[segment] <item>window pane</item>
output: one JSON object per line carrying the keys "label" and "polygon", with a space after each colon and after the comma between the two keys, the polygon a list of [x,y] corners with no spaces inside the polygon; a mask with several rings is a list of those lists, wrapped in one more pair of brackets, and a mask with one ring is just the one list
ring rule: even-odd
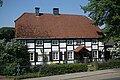
{"label": "window pane", "polygon": [[59,59],[58,56],[58,52],[52,52],[52,59],[54,60],[58,60]]}
{"label": "window pane", "polygon": [[73,40],[67,40],[67,44],[70,45],[74,44],[73,43]]}
{"label": "window pane", "polygon": [[26,40],[21,40],[21,44],[26,44]]}
{"label": "window pane", "polygon": [[36,43],[38,45],[43,45],[43,40],[37,40]]}
{"label": "window pane", "polygon": [[52,44],[57,45],[58,44],[58,40],[52,40]]}
{"label": "window pane", "polygon": [[73,59],[72,52],[68,52],[68,59]]}
{"label": "window pane", "polygon": [[97,51],[93,51],[93,57],[96,58],[97,58]]}

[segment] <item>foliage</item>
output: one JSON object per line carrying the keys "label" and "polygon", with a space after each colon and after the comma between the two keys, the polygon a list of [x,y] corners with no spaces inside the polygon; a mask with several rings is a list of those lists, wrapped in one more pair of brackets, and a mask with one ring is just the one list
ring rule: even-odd
{"label": "foliage", "polygon": [[120,57],[120,41],[116,41],[114,47],[113,46],[112,56],[116,57]]}
{"label": "foliage", "polygon": [[120,8],[120,0],[89,0],[89,1],[88,5],[84,6],[81,6],[81,8],[86,12],[84,13],[89,12],[89,16],[95,23],[96,24],[101,25],[105,24],[106,28],[105,27],[105,32],[107,32],[107,38],[109,34],[110,38],[111,36],[114,37],[120,37],[120,22],[119,24],[120,20],[120,10],[119,12]]}
{"label": "foliage", "polygon": [[3,4],[3,0],[0,0],[0,6],[1,8]]}
{"label": "foliage", "polygon": [[0,40],[0,65],[5,66],[9,66],[6,68],[3,68],[6,70],[2,70],[3,72],[1,73],[4,73],[8,75],[15,75],[13,74],[15,69],[12,69],[14,71],[9,70],[12,68],[7,68],[9,67],[16,64],[18,63],[22,66],[25,65],[23,66],[30,65],[29,58],[29,54],[27,50],[27,47],[23,45],[18,45],[20,44],[15,43],[15,41],[9,42],[5,42],[5,40]]}
{"label": "foliage", "polygon": [[81,72],[83,72],[87,71],[87,65],[83,64],[50,64],[52,65],[48,65],[39,67],[36,67],[32,70],[35,72],[41,71],[38,73],[42,74],[51,75],[55,75],[67,73]]}
{"label": "foliage", "polygon": [[15,38],[15,29],[11,27],[2,27],[4,28],[0,28],[0,39],[4,39],[8,42],[9,41],[11,41],[11,39]]}
{"label": "foliage", "polygon": [[100,63],[98,65],[98,69],[100,70],[107,69],[120,68],[120,60],[109,60],[108,62]]}
{"label": "foliage", "polygon": [[41,77],[55,75],[63,74],[68,73],[80,72],[84,72],[87,71],[87,65],[85,64],[49,64],[51,65],[40,66],[36,66],[30,71],[33,71],[33,73],[28,73],[23,75],[17,76],[8,77],[16,80],[22,79],[29,78]]}

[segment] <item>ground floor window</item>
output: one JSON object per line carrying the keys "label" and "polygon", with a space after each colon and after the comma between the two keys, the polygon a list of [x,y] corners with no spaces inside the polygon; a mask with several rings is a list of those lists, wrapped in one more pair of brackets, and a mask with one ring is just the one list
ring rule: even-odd
{"label": "ground floor window", "polygon": [[33,52],[29,52],[30,54],[30,61],[33,61],[34,59],[34,53]]}
{"label": "ground floor window", "polygon": [[97,51],[93,51],[93,57],[96,58],[97,58]]}
{"label": "ground floor window", "polygon": [[67,54],[67,56],[68,60],[73,59],[73,52],[71,51],[70,50]]}
{"label": "ground floor window", "polygon": [[52,59],[55,60],[59,60],[59,53],[57,52],[52,52]]}

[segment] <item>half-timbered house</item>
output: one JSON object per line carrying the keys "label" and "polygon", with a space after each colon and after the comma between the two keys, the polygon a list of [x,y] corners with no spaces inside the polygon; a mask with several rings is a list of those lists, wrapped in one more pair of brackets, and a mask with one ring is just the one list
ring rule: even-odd
{"label": "half-timbered house", "polygon": [[101,53],[104,48],[104,44],[100,41],[103,37],[102,33],[98,26],[96,25],[94,25],[93,21],[88,18],[85,16],[79,15],[63,14],[59,14],[59,10],[58,8],[54,8],[53,10],[53,14],[41,13],[39,13],[39,8],[35,8],[35,13],[24,13],[16,20],[15,21],[15,29],[16,31],[15,36],[16,40],[22,44],[26,45],[28,46],[28,50],[30,54],[30,61],[32,65],[38,65],[43,64],[44,57],[42,56],[45,55],[46,55],[47,59],[46,61],[48,64],[53,63],[65,63],[63,62],[70,63],[74,63],[75,61],[82,62],[85,57],[87,57],[91,59],[96,58],[100,59],[102,54],[103,53]]}

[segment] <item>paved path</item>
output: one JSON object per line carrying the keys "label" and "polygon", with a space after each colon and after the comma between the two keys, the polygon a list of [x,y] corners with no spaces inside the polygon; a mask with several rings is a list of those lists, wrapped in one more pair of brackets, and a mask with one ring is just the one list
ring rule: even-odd
{"label": "paved path", "polygon": [[[91,80],[89,79],[94,80],[92,79],[97,80],[98,80],[98,78],[99,76],[99,79],[104,79],[101,77],[106,77],[104,75],[108,76],[106,75],[110,76],[113,75],[113,74],[118,76],[119,78],[120,74],[120,69],[109,69],[107,70],[101,70],[89,72],[85,72],[75,73],[60,75],[50,76],[37,78],[25,79],[23,80]],[[97,79],[95,79],[96,77]]]}

